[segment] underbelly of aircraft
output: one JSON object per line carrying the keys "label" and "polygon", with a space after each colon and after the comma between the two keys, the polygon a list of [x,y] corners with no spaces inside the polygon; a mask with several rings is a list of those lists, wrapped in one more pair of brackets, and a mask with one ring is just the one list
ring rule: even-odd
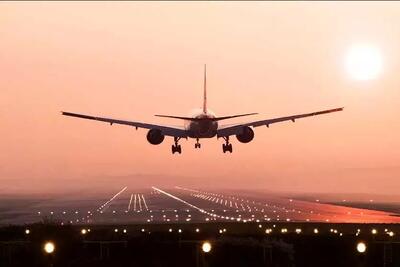
{"label": "underbelly of aircraft", "polygon": [[190,138],[211,138],[215,136],[216,136],[217,132],[218,124],[216,121],[199,121],[201,122],[195,121],[191,121],[193,122],[190,122],[187,129]]}

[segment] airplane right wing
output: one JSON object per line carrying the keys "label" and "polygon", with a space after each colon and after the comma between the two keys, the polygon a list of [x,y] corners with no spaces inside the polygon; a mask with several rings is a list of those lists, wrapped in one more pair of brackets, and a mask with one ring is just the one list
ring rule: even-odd
{"label": "airplane right wing", "polygon": [[270,124],[286,121],[290,121],[295,122],[295,120],[302,118],[319,115],[335,112],[342,111],[343,107],[342,108],[338,108],[326,110],[315,112],[303,114],[289,116],[270,119],[255,121],[247,123],[230,126],[222,127],[217,130],[217,137],[224,137],[232,135],[242,134],[244,128],[247,127],[254,127],[265,126],[269,127]]}
{"label": "airplane right wing", "polygon": [[84,119],[94,120],[104,122],[110,123],[110,125],[114,124],[118,124],[132,126],[136,128],[155,129],[157,129],[161,131],[163,135],[170,136],[174,137],[187,138],[187,134],[186,130],[180,128],[160,125],[138,122],[122,120],[108,118],[91,116],[82,114],[67,112],[62,112],[62,115]]}

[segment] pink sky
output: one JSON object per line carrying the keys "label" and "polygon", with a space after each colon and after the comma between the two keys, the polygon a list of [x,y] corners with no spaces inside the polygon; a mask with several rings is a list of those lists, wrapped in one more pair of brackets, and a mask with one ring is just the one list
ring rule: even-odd
{"label": "pink sky", "polygon": [[[400,119],[400,2],[356,2],[298,2],[215,2],[148,2],[96,2],[1,2],[0,7],[0,175],[0,193],[48,190],[62,191],[66,187],[86,187],[112,184],[123,185],[117,176],[131,176],[132,185],[172,183],[183,185],[299,191],[396,193],[400,185]],[[218,115],[257,112],[256,120],[343,106],[344,112],[256,129],[254,141],[246,145],[233,138],[234,154],[226,155],[221,152],[221,139],[202,140],[202,150],[194,150],[194,140],[182,141],[183,155],[172,155],[170,151],[172,141],[169,137],[159,146],[151,146],[146,140],[147,131],[60,116],[62,110],[179,126],[180,121],[153,117],[153,114],[187,115],[193,108],[201,107],[203,63],[208,67],[209,106]],[[358,43],[367,43],[379,48],[383,58],[383,74],[373,81],[355,81],[345,72],[344,63],[346,53],[351,46]],[[243,118],[231,122],[241,122],[252,118]]]}

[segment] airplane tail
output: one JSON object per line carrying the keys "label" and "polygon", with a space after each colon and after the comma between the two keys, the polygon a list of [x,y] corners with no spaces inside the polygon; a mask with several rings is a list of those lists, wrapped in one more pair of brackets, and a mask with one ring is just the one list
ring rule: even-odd
{"label": "airplane tail", "polygon": [[204,66],[204,86],[203,91],[204,89],[203,102],[203,113],[206,114],[207,114],[207,91],[206,74],[206,63]]}
{"label": "airplane tail", "polygon": [[[170,118],[186,120],[191,121],[201,121],[205,119],[207,120],[218,121],[228,119],[245,116],[254,115],[259,113],[248,113],[246,114],[235,115],[229,116],[220,117],[208,118],[196,118],[179,116],[163,115],[156,115],[154,116],[161,117]],[[206,73],[206,63],[204,66],[204,82],[203,87],[204,85],[203,91],[204,89],[203,102],[203,108],[202,110],[204,114],[207,114],[207,92]]]}

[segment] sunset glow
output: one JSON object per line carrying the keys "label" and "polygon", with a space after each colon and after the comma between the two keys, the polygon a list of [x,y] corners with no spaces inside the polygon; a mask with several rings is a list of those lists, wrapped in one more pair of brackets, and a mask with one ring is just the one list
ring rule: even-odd
{"label": "sunset glow", "polygon": [[[400,2],[371,2],[360,4],[356,2],[230,2],[1,2],[0,7],[1,42],[0,117],[1,125],[0,194],[50,194],[85,191],[95,194],[117,192],[122,188],[181,185],[196,188],[231,188],[299,192],[357,193],[379,193],[383,195],[398,195],[400,167],[400,122],[400,82],[399,74],[400,21]],[[256,116],[236,118],[223,123],[230,124],[345,106],[344,112],[256,128],[253,142],[243,144],[231,137],[235,152],[228,155],[221,152],[222,139],[201,140],[201,150],[194,149],[195,139],[180,140],[184,153],[178,156],[170,154],[173,138],[168,137],[157,147],[146,142],[147,130],[63,117],[59,111],[66,110],[142,122],[156,123],[181,127],[183,121],[152,116],[156,114],[186,115],[202,105],[203,65],[207,63],[208,106],[218,116],[257,112]]]}
{"label": "sunset glow", "polygon": [[382,60],[381,55],[379,51],[376,47],[365,45],[353,46],[348,53],[346,61],[346,66],[349,73],[354,79],[361,80],[368,80],[373,79],[378,77],[382,70]]}

